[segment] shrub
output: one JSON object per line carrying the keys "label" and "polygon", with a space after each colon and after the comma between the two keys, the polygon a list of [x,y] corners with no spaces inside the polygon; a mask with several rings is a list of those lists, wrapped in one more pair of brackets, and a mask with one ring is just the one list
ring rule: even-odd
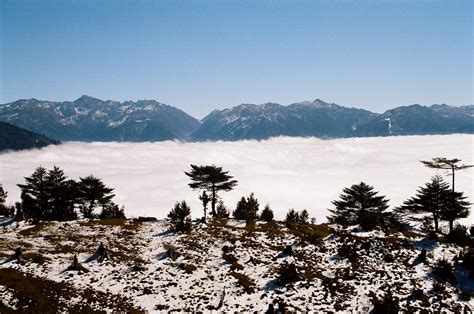
{"label": "shrub", "polygon": [[302,280],[302,279],[298,273],[296,266],[294,263],[290,263],[292,264],[283,264],[278,271],[278,281],[282,286],[288,284],[296,282]]}
{"label": "shrub", "polygon": [[470,242],[470,237],[467,231],[468,231],[467,227],[463,225],[459,224],[456,224],[453,228],[453,230],[448,234],[447,238],[450,243],[452,243],[456,244],[460,246],[468,246]]}
{"label": "shrub", "polygon": [[124,219],[126,218],[124,212],[124,206],[120,207],[116,204],[112,202],[108,204],[104,205],[101,212],[99,216],[100,219]]}
{"label": "shrub", "polygon": [[453,271],[453,267],[450,262],[445,259],[441,259],[437,261],[432,270],[434,275],[438,282],[443,283],[450,282],[448,283],[454,284],[456,283],[456,279],[455,279]]}
{"label": "shrub", "polygon": [[399,307],[399,300],[393,297],[392,292],[388,291],[382,300],[376,300],[372,301],[374,307],[371,313],[374,314],[387,314],[398,313],[400,308]]}
{"label": "shrub", "polygon": [[0,204],[0,215],[10,216],[14,215],[15,211],[15,207],[11,206],[3,205],[5,204]]}
{"label": "shrub", "polygon": [[470,272],[470,276],[474,278],[474,248],[470,248],[464,255],[462,265],[464,267]]}
{"label": "shrub", "polygon": [[271,222],[274,218],[274,214],[269,205],[270,204],[267,204],[262,211],[261,215],[260,216],[260,220],[267,222]]}
{"label": "shrub", "polygon": [[300,212],[299,212],[294,209],[290,209],[287,213],[285,221],[288,228],[294,228],[298,226],[298,224],[308,224],[309,220],[309,215],[308,210],[304,209]]}
{"label": "shrub", "polygon": [[223,202],[224,201],[220,200],[217,205],[216,209],[216,213],[215,218],[221,219],[225,219],[229,218],[230,214],[230,212]]}
{"label": "shrub", "polygon": [[459,299],[463,301],[470,301],[471,299],[474,295],[474,293],[468,290],[462,289],[461,288],[459,295]]}
{"label": "shrub", "polygon": [[343,243],[339,249],[338,248],[337,255],[346,258],[351,262],[352,262],[356,261],[358,257],[358,253],[357,252],[352,245],[344,243],[344,245]]}
{"label": "shrub", "polygon": [[424,263],[426,261],[427,257],[427,253],[426,249],[422,249],[420,253],[417,258],[417,259],[420,263]]}
{"label": "shrub", "polygon": [[178,201],[168,215],[168,217],[170,220],[170,226],[173,231],[189,232],[191,229],[191,221],[190,214],[191,210],[184,199],[180,204]]}
{"label": "shrub", "polygon": [[258,217],[259,204],[257,199],[255,198],[254,193],[251,193],[247,198],[243,197],[238,201],[235,211],[233,213],[234,218],[241,220],[256,220]]}
{"label": "shrub", "polygon": [[288,210],[285,221],[287,225],[288,226],[293,223],[297,223],[299,219],[299,215],[297,211],[295,209],[291,209],[289,210]]}
{"label": "shrub", "polygon": [[298,221],[301,223],[307,224],[309,221],[309,214],[307,210],[305,209],[304,209],[299,213],[298,217]]}

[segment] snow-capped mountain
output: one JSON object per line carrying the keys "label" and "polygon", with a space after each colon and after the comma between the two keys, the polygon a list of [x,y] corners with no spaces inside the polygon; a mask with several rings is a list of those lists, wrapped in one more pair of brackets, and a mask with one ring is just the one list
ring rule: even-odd
{"label": "snow-capped mountain", "polygon": [[389,110],[368,123],[360,127],[357,131],[357,135],[362,136],[373,136],[406,135],[438,134],[461,133],[474,133],[474,106],[452,107],[444,104],[442,105],[433,105],[429,107],[418,105],[404,106]]}
{"label": "snow-capped mountain", "polygon": [[329,138],[365,136],[414,135],[429,134],[474,133],[474,106],[452,107],[444,104],[428,106],[414,105],[394,108],[381,114],[361,109],[346,107],[320,100],[299,102],[285,106],[273,102],[260,105],[244,104],[224,110],[215,110],[205,117],[201,122],[180,110],[153,100],[146,100],[118,102],[109,100],[105,101],[87,96],[83,96],[74,101],[59,102],[41,101],[34,99],[20,100],[0,106],[0,120],[60,140],[97,141],[156,141],[176,139],[198,141],[221,140],[264,139],[276,136],[295,136]]}
{"label": "snow-capped mountain", "polygon": [[88,96],[83,96],[72,102],[68,101],[60,102],[41,101],[34,99],[20,100],[0,106],[0,121],[4,121],[53,138],[63,140],[96,141],[156,141],[174,139],[180,139],[185,140],[189,134],[199,126],[199,122],[179,109],[160,103],[154,100],[146,100],[118,102],[109,100],[105,101]]}
{"label": "snow-capped mountain", "polygon": [[194,140],[222,140],[263,139],[275,136],[312,136],[326,138],[361,136],[377,136],[429,134],[466,133],[474,133],[474,106],[452,107],[445,105],[434,105],[429,107],[417,105],[396,108],[380,114],[360,109],[344,107],[317,99],[311,102],[307,101],[284,106],[272,103],[257,105],[244,104],[226,110],[216,110],[203,119],[202,124],[190,137]]}
{"label": "snow-capped mountain", "polygon": [[359,126],[367,123],[378,116],[370,111],[360,109],[343,107],[335,104],[330,104],[318,99],[312,102],[299,102],[287,106],[271,103],[260,105],[243,104],[232,108],[213,112],[203,119],[203,123],[192,135],[193,140],[216,140],[263,139],[278,135],[293,136],[313,136],[325,138],[330,137],[340,137],[351,136]]}

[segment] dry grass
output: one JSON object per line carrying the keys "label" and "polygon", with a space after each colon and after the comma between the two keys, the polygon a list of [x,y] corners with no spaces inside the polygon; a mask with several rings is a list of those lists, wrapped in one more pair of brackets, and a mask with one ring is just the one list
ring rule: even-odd
{"label": "dry grass", "polygon": [[42,231],[43,231],[48,227],[52,225],[54,223],[48,222],[44,222],[42,221],[31,227],[20,231],[19,234],[20,235],[26,237],[33,237],[38,236],[38,234]]}
{"label": "dry grass", "polygon": [[142,221],[137,220],[121,219],[90,219],[92,220],[85,221],[81,221],[78,223],[82,226],[94,227],[99,226],[109,226],[115,227],[113,226],[118,226],[125,230],[135,231],[139,229],[139,228],[142,224]]}
{"label": "dry grass", "polygon": [[[87,313],[98,312],[90,304],[98,305],[102,308],[109,308],[116,312],[118,311],[134,313],[143,313],[144,311],[135,307],[132,303],[123,297],[109,293],[105,293],[89,289],[79,291],[70,285],[63,282],[59,283],[42,278],[37,278],[13,269],[0,269],[0,285],[4,286],[12,290],[16,303],[17,312],[32,313],[56,313],[60,312],[79,313]],[[5,306],[0,301],[0,313],[9,313],[13,311]],[[74,298],[82,300],[74,304],[67,304],[65,300],[70,300]]]}

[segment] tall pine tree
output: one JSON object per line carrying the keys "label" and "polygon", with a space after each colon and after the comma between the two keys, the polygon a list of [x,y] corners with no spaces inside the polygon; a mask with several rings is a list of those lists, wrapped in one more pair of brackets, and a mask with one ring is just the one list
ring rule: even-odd
{"label": "tall pine tree", "polygon": [[440,232],[439,224],[441,220],[448,221],[451,231],[455,220],[469,216],[469,203],[465,201],[466,197],[460,192],[453,192],[448,183],[444,181],[441,176],[436,175],[427,183],[423,187],[419,187],[415,196],[405,201],[402,205],[395,210],[403,216],[407,217],[412,221],[423,221],[427,214],[432,218],[435,232]]}
{"label": "tall pine tree", "polygon": [[344,188],[339,200],[336,200],[332,202],[336,209],[329,209],[331,214],[328,218],[329,221],[333,223],[338,223],[345,226],[350,225],[360,224],[363,229],[372,229],[378,224],[382,224],[384,212],[388,207],[388,199],[384,196],[379,196],[377,191],[375,191],[373,187],[363,182],[360,183],[353,185],[349,188]]}
{"label": "tall pine tree", "polygon": [[83,214],[84,218],[94,218],[94,209],[100,206],[102,209],[110,203],[115,194],[112,193],[114,189],[106,186],[101,179],[91,175],[84,178],[80,178],[78,185],[81,205],[81,211]]}

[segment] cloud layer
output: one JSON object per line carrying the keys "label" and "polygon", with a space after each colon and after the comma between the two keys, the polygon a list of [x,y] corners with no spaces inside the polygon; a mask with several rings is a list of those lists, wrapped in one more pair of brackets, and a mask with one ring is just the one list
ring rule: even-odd
{"label": "cloud layer", "polygon": [[[23,182],[23,177],[31,174],[38,165],[49,167],[57,165],[64,169],[69,177],[74,179],[91,174],[101,177],[110,186],[115,188],[117,202],[126,206],[126,215],[133,216],[146,215],[164,217],[176,201],[184,199],[190,203],[195,217],[202,215],[197,193],[188,187],[188,179],[183,172],[189,169],[190,164],[215,164],[221,166],[238,180],[239,184],[235,190],[221,194],[227,206],[233,209],[241,196],[254,192],[262,205],[269,203],[279,218],[283,218],[288,208],[308,209],[311,216],[320,221],[324,221],[332,200],[336,199],[343,188],[362,181],[372,185],[391,200],[392,207],[400,204],[415,193],[417,187],[424,184],[436,171],[422,166],[419,160],[440,156],[461,158],[464,163],[473,164],[473,137],[469,135],[447,135],[443,136],[410,136],[324,140],[313,138],[275,138],[265,141],[194,143],[162,142],[156,143],[87,143],[71,142],[56,146],[50,146],[42,149],[0,154],[0,181],[9,193],[8,202],[18,201],[20,192],[15,184]],[[473,168],[458,173],[455,186],[473,200]],[[464,222],[474,223],[474,214]]]}

